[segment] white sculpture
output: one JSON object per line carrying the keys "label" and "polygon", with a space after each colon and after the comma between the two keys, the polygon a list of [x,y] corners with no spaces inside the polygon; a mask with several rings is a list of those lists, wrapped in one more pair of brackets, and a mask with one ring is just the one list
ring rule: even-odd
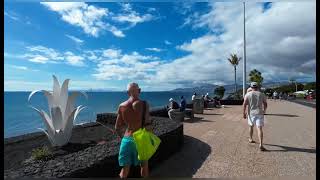
{"label": "white sculpture", "polygon": [[63,83],[61,88],[56,76],[53,75],[53,81],[54,79],[53,88],[53,93],[45,90],[37,90],[32,92],[29,96],[28,101],[30,101],[31,97],[36,93],[40,91],[44,93],[48,101],[49,112],[50,116],[43,110],[39,110],[32,106],[30,107],[38,112],[41,116],[45,124],[47,131],[41,128],[37,128],[44,132],[48,137],[53,146],[62,146],[68,143],[72,133],[73,124],[78,114],[81,110],[85,108],[85,107],[81,105],[75,108],[74,106],[74,102],[77,96],[81,94],[88,98],[86,93],[77,91],[75,92],[71,92],[69,97],[68,91],[68,87],[69,79],[66,79]]}

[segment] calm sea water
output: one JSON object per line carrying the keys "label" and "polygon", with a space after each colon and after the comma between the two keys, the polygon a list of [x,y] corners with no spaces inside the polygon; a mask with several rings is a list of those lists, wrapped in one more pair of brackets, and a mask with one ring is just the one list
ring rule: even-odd
{"label": "calm sea water", "polygon": [[[48,114],[48,106],[46,98],[42,93],[38,93],[33,96],[30,102],[28,102],[28,97],[31,92],[4,92],[4,137],[10,137],[25,134],[27,133],[39,131],[37,128],[45,128],[43,121],[38,113],[34,110],[29,107],[31,105],[39,109],[44,109]],[[118,105],[122,102],[128,98],[126,92],[88,92],[88,100],[81,96],[80,95],[76,102],[76,105],[83,105],[87,107],[87,108],[80,112],[76,120],[76,124],[95,121],[97,113],[112,112],[116,112]],[[179,102],[180,102],[180,96],[184,95],[188,103],[191,99],[192,93],[166,92],[141,92],[141,98],[148,101],[151,107],[157,107],[166,105],[171,97]]]}

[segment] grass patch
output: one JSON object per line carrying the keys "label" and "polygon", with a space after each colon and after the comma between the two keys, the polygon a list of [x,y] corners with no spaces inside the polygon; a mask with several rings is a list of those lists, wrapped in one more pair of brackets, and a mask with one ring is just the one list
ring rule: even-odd
{"label": "grass patch", "polygon": [[32,150],[31,157],[36,160],[48,160],[52,158],[53,156],[52,152],[50,151],[48,147],[44,146],[42,147],[40,147]]}
{"label": "grass patch", "polygon": [[306,96],[303,94],[296,94],[296,97],[299,98],[304,98]]}

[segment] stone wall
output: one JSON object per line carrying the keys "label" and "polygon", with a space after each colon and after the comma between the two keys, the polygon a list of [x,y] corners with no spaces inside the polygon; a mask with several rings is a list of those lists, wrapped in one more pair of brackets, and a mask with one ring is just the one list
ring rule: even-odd
{"label": "stone wall", "polygon": [[[9,138],[6,138],[4,144],[4,169],[15,168],[20,166],[22,161],[30,157],[31,155],[31,150],[39,147],[46,146],[50,146],[50,143],[46,135],[42,132],[37,132]],[[93,123],[87,123],[82,125],[78,125],[74,126],[71,137],[70,142],[73,143],[77,143],[86,144],[96,140],[100,138],[102,139],[107,138],[100,135],[105,134],[106,130],[105,128],[96,123],[92,122]]]}
{"label": "stone wall", "polygon": [[[5,173],[4,177],[8,177],[12,178],[19,177],[117,177],[120,171],[118,163],[118,154],[120,143],[120,139],[115,137],[108,129],[95,122],[74,127],[72,137],[70,142],[77,143],[86,143],[95,142],[95,144],[78,151],[63,155],[58,156],[51,160],[45,161],[30,161],[22,164],[22,161],[30,157],[30,151],[34,148],[49,144],[47,138],[44,134],[39,132],[11,138],[5,139],[5,156],[4,154]],[[183,124],[164,117],[156,117],[152,116],[151,119],[154,132],[162,141],[156,153],[149,162],[151,169],[160,162],[166,159],[181,148],[183,144]],[[116,118],[116,114],[112,113],[97,114],[97,120],[103,124],[113,126]],[[151,111],[150,114],[167,115],[166,110],[161,108],[156,111]],[[131,177],[139,177],[139,169],[133,168]],[[98,141],[104,139],[108,141],[104,144],[97,144]]]}
{"label": "stone wall", "polygon": [[220,100],[221,105],[242,105],[243,104],[243,100]]}

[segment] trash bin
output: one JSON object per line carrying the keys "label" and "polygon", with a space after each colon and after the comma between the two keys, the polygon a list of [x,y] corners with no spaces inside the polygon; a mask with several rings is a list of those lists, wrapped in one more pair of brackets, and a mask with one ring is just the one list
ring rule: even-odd
{"label": "trash bin", "polygon": [[171,110],[169,110],[168,113],[170,119],[175,120],[182,122],[184,121],[184,116],[185,116],[184,112],[180,112],[180,111],[178,108],[177,110],[173,109]]}
{"label": "trash bin", "polygon": [[196,114],[203,114],[204,108],[204,100],[202,99],[194,99],[193,102],[193,112]]}

